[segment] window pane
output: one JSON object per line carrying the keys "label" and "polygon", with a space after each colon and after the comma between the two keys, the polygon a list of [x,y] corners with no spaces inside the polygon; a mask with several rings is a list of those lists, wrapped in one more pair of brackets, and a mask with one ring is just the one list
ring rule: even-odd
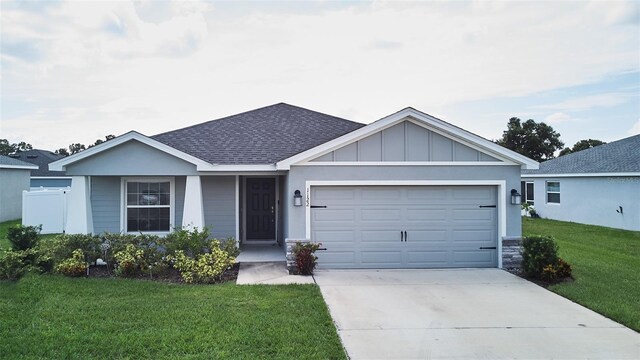
{"label": "window pane", "polygon": [[166,207],[161,208],[131,208],[127,209],[127,232],[148,231],[169,231],[170,227],[170,209]]}
{"label": "window pane", "polygon": [[520,193],[526,200],[526,193],[525,182],[523,181],[521,181],[521,188]]}
{"label": "window pane", "polygon": [[560,203],[560,193],[548,193],[547,196],[547,202],[550,203]]}
{"label": "window pane", "polygon": [[560,192],[560,183],[558,182],[547,182],[547,191],[558,192]]}
{"label": "window pane", "polygon": [[526,186],[526,200],[532,202],[534,201],[534,184],[532,183],[527,183]]}
{"label": "window pane", "polygon": [[170,183],[168,182],[162,182],[160,183],[159,184],[159,189],[160,193],[163,193],[168,194],[170,191]]}

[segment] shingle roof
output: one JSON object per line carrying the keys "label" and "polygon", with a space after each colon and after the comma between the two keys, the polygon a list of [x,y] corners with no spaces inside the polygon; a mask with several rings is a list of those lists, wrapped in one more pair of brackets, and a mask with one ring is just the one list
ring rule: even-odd
{"label": "shingle roof", "polygon": [[319,145],[364,126],[363,124],[324,114],[283,103],[279,103],[243,113],[152,136],[155,140],[213,164],[272,164]]}
{"label": "shingle roof", "polygon": [[10,155],[10,157],[32,164],[36,165],[40,168],[36,170],[32,170],[31,176],[65,176],[65,171],[49,171],[48,164],[64,157],[64,156],[55,154],[47,150],[37,149],[29,150]]}
{"label": "shingle roof", "polygon": [[558,174],[581,173],[615,173],[640,172],[640,135],[635,135],[624,139],[591,148],[567,155],[562,156],[541,163],[538,170],[523,170],[521,174]]}
{"label": "shingle roof", "polygon": [[[14,158],[9,156],[1,155],[0,156],[0,168],[4,165],[15,167],[13,166],[32,166],[34,165]],[[36,170],[32,170],[32,172],[34,171]]]}

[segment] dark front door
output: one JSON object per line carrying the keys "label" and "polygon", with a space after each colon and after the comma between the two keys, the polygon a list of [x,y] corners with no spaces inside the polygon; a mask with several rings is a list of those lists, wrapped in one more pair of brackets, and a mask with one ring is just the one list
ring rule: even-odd
{"label": "dark front door", "polygon": [[275,240],[275,204],[275,178],[246,178],[246,240]]}

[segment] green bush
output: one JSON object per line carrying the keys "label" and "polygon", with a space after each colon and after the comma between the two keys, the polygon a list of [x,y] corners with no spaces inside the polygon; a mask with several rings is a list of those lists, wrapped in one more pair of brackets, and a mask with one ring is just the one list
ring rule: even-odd
{"label": "green bush", "polygon": [[62,261],[55,266],[56,272],[60,273],[66,276],[73,277],[80,277],[86,275],[87,265],[85,258],[85,255],[81,249],[77,249],[72,252],[71,257]]}
{"label": "green bush", "polygon": [[206,227],[201,230],[194,228],[191,230],[179,228],[174,229],[174,231],[164,237],[158,239],[160,246],[165,250],[168,255],[175,255],[178,251],[182,251],[186,255],[192,257],[206,253],[211,246],[209,238],[210,234],[209,230]]}
{"label": "green bush", "polygon": [[556,264],[558,260],[557,249],[557,245],[552,237],[544,236],[530,236],[524,238],[522,244],[523,249],[522,256],[522,268],[526,276],[537,278],[541,278],[545,266]]}
{"label": "green bush", "polygon": [[8,250],[0,252],[0,280],[16,280],[23,276],[28,270],[28,266],[26,261],[27,253],[26,251],[15,251],[10,249]]}
{"label": "green bush", "polygon": [[320,248],[321,244],[319,243],[311,243],[313,242],[306,243],[296,242],[293,251],[295,258],[296,265],[298,273],[302,275],[311,275],[317,265],[317,257],[314,253]]}
{"label": "green bush", "polygon": [[119,251],[114,254],[115,261],[117,262],[116,275],[126,277],[133,277],[139,274],[144,265],[144,251],[132,244],[127,244],[125,248]]}
{"label": "green bush", "polygon": [[80,249],[85,257],[85,263],[91,263],[96,261],[102,254],[100,237],[94,235],[74,234],[62,234],[51,238],[45,238],[40,241],[36,249],[43,258],[48,258],[47,262],[42,264],[44,271],[52,271],[55,266],[63,261],[72,257],[75,250]]}
{"label": "green bush", "polygon": [[7,233],[7,238],[10,242],[14,250],[25,250],[33,248],[37,244],[40,233],[42,226],[24,226],[19,224],[8,228]]}
{"label": "green bush", "polygon": [[183,280],[187,283],[198,283],[207,284],[214,283],[220,280],[225,270],[229,269],[235,263],[235,258],[231,257],[228,253],[220,249],[220,245],[218,241],[214,239],[209,253],[200,254],[194,257],[187,256],[183,250],[177,250],[175,254],[169,257],[174,263],[174,267],[179,271]]}
{"label": "green bush", "polygon": [[220,242],[220,249],[224,251],[230,256],[234,258],[235,258],[240,254],[240,250],[234,237],[230,237],[225,240]]}

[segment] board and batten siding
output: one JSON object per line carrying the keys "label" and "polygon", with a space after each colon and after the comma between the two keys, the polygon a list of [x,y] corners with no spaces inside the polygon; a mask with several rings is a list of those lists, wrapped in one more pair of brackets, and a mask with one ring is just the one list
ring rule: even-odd
{"label": "board and batten siding", "polygon": [[352,162],[409,161],[496,161],[500,160],[417,125],[409,121],[405,121],[311,160],[311,162]]}
{"label": "board and batten siding", "polygon": [[[98,234],[106,232],[115,233],[119,233],[124,231],[121,227],[121,214],[122,206],[121,201],[122,197],[121,190],[122,178],[118,176],[95,176],[91,178],[91,199],[94,233]],[[185,186],[186,178],[178,175],[175,179],[175,205],[174,210],[175,220],[172,225],[177,226],[181,226],[184,203]]]}
{"label": "board and batten siding", "polygon": [[236,212],[235,195],[236,187],[235,183],[236,179],[235,176],[202,176],[201,178],[205,224],[211,231],[212,236],[219,239],[223,239],[236,236]]}

